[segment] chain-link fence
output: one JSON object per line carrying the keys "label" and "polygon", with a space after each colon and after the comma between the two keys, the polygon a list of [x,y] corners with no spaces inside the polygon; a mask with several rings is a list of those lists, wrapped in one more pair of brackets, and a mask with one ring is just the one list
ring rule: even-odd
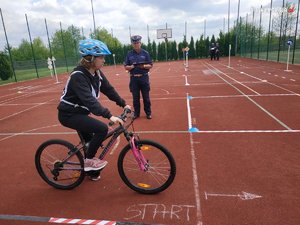
{"label": "chain-link fence", "polygon": [[289,53],[289,63],[300,64],[300,44],[298,31],[299,23],[298,19],[299,13],[299,6],[295,3],[287,2],[286,4],[284,1],[280,2],[277,1],[272,4],[262,7],[254,8],[245,16],[239,19],[237,29],[237,34],[239,42],[238,49],[238,54],[245,57],[282,62],[287,62],[288,56]]}
{"label": "chain-link fence", "polygon": [[[298,33],[299,1],[293,0],[289,2],[271,0],[269,5],[250,8],[247,14],[235,19],[236,12],[232,12],[230,34],[228,34],[228,18],[217,17],[203,20],[199,22],[184,21],[180,24],[162,23],[158,25],[149,25],[142,27],[131,25],[127,27],[104,27],[111,36],[123,44],[119,50],[109,45],[113,55],[108,57],[107,64],[122,63],[126,53],[130,47],[130,36],[134,34],[142,34],[144,47],[150,42],[161,43],[166,40],[157,38],[157,29],[172,28],[172,38],[168,39],[178,43],[169,43],[177,48],[179,56],[168,60],[174,60],[183,58],[179,48],[186,47],[183,43],[187,43],[192,51],[194,44],[197,51],[202,51],[202,53],[189,54],[189,58],[208,57],[207,51],[211,42],[218,41],[221,46],[223,56],[228,55],[228,46],[231,45],[231,55],[283,62],[287,61],[288,50],[290,50],[289,61],[294,64],[300,64],[300,42]],[[17,22],[8,11],[1,12],[3,30],[0,29],[0,52],[5,50],[7,55],[15,57],[7,57],[13,69],[13,76],[8,80],[0,81],[0,84],[51,75],[48,63],[48,58],[55,58],[56,73],[70,72],[80,59],[77,52],[78,40],[86,37],[90,37],[94,30],[88,27],[79,27],[50,19],[41,18],[24,14],[23,22]],[[164,46],[152,45],[158,51],[165,52]],[[155,60],[166,59],[164,56],[158,57],[154,56]],[[288,41],[292,41],[292,45],[287,45]],[[169,46],[168,51],[174,48]],[[199,43],[200,38],[203,42]],[[199,45],[197,50],[197,41]]]}

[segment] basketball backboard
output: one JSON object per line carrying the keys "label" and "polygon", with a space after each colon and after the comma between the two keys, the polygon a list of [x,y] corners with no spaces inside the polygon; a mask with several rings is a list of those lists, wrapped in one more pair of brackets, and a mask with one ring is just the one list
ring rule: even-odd
{"label": "basketball backboard", "polygon": [[157,29],[157,39],[161,39],[172,38],[172,29],[167,28],[169,29]]}

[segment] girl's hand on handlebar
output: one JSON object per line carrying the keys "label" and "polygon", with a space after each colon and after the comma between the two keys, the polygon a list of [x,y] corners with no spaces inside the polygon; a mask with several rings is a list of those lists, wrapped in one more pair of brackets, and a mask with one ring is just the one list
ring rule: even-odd
{"label": "girl's hand on handlebar", "polygon": [[130,105],[126,105],[124,108],[124,110],[129,109],[127,110],[131,111],[131,106]]}
{"label": "girl's hand on handlebar", "polygon": [[122,125],[123,125],[124,121],[118,117],[114,116],[111,116],[111,118],[109,120],[113,123],[115,124],[118,123]]}

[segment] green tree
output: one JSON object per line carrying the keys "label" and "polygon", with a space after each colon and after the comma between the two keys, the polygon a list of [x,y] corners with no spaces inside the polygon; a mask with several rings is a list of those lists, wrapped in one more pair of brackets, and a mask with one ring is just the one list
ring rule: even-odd
{"label": "green tree", "polygon": [[92,37],[105,43],[108,47],[112,53],[112,55],[106,57],[106,63],[111,65],[112,64],[114,63],[113,58],[113,53],[115,56],[116,63],[121,63],[124,61],[125,55],[124,51],[122,51],[122,45],[120,41],[116,38],[111,35],[105,28],[97,28],[95,32],[91,35]]}
{"label": "green tree", "polygon": [[189,44],[189,51],[188,55],[189,53],[189,58],[191,58],[192,59],[196,57],[196,53],[194,40],[192,36],[191,39],[191,40]]}
{"label": "green tree", "polygon": [[24,39],[22,39],[21,44],[17,47],[19,48],[12,48],[11,53],[13,57],[16,61],[22,61],[29,60],[33,58],[32,54],[31,43]]}
{"label": "green tree", "polygon": [[178,58],[177,44],[176,41],[172,41],[171,44],[171,55],[173,60],[177,60]]}
{"label": "green tree", "polygon": [[196,44],[196,56],[200,58],[206,57],[206,48],[205,44],[206,45],[204,40],[204,36],[202,34],[199,41],[197,39]]}
{"label": "green tree", "polygon": [[220,55],[228,55],[225,51],[225,47],[227,44],[226,45],[226,40],[225,36],[222,31],[220,31],[218,40],[216,41],[219,43],[219,47]]}
{"label": "green tree", "polygon": [[[9,49],[11,50],[11,52],[12,56],[15,61],[21,61],[32,60],[33,58],[31,46],[30,42],[24,39],[22,39],[21,43],[18,47]],[[40,37],[33,39],[32,43],[36,59],[47,59],[48,56],[49,58],[49,51],[45,46],[42,41]]]}
{"label": "green tree", "polygon": [[152,55],[151,56],[153,61],[157,61],[157,46],[155,41],[153,41],[152,44]]}
{"label": "green tree", "polygon": [[[79,39],[80,38],[74,39],[72,28],[70,28],[71,29],[63,30],[57,30],[52,37],[51,45],[53,53],[56,59],[57,58],[72,57],[76,57],[77,55],[77,45],[76,48],[76,52],[75,50],[74,43],[78,43]],[[73,28],[73,29],[77,29],[75,28]]]}
{"label": "green tree", "polygon": [[36,38],[32,41],[34,52],[36,59],[40,60],[44,59],[48,59],[46,58],[49,57],[49,50],[45,45],[39,36],[38,38]]}
{"label": "green tree", "polygon": [[3,52],[0,52],[0,76],[1,80],[7,80],[12,77],[13,74],[12,69],[9,62],[8,58],[7,54],[6,56]]}

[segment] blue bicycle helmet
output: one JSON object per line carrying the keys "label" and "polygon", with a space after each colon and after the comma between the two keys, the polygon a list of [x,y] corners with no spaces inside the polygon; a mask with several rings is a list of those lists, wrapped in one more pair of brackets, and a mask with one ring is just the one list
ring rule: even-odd
{"label": "blue bicycle helmet", "polygon": [[84,39],[86,40],[81,40],[79,43],[79,53],[80,53],[82,57],[89,55],[93,56],[110,55],[111,53],[106,44],[98,40],[92,39]]}

